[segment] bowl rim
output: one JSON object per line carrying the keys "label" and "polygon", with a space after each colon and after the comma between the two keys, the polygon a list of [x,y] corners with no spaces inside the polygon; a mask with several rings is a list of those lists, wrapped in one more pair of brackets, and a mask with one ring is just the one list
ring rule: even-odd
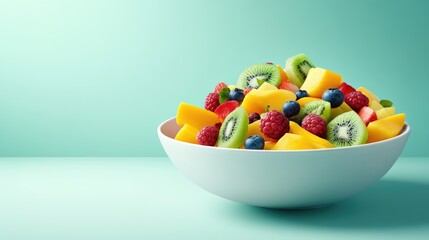
{"label": "bowl rim", "polygon": [[190,143],[179,141],[166,135],[162,132],[161,128],[169,122],[176,119],[176,117],[172,117],[160,123],[157,129],[159,138],[161,135],[166,138],[176,142],[180,144],[183,144],[199,148],[208,149],[218,149],[224,151],[250,152],[255,153],[262,153],[260,152],[269,153],[285,153],[312,152],[335,151],[345,150],[350,149],[366,147],[379,145],[387,142],[394,141],[397,139],[404,137],[410,134],[411,128],[407,122],[405,122],[404,126],[400,133],[396,136],[388,139],[376,142],[371,143],[367,143],[353,146],[340,147],[334,148],[310,149],[292,150],[263,150],[245,149],[217,147],[207,146]]}

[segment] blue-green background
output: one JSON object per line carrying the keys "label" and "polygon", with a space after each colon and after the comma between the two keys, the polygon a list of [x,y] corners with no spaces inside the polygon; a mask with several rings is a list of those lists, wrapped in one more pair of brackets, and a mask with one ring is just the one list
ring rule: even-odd
{"label": "blue-green background", "polygon": [[426,95],[428,87],[429,21],[429,4],[424,1],[246,1],[124,1],[79,0],[69,1],[42,0],[36,1],[8,1],[0,0],[0,156],[165,156],[156,134],[156,127],[164,120],[175,115],[179,102],[183,101],[202,106],[205,97],[217,82],[235,83],[240,72],[250,64],[269,61],[283,65],[287,57],[302,52],[310,56],[317,65],[340,73],[345,81],[354,86],[365,86],[382,98],[391,99],[399,112],[405,112],[412,129],[412,134],[403,156],[428,156]]}

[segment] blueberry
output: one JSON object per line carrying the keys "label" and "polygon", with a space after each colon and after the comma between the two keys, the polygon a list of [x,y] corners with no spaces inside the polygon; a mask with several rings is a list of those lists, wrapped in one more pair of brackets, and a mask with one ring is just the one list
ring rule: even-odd
{"label": "blueberry", "polygon": [[322,96],[322,99],[325,101],[330,102],[331,106],[331,108],[336,108],[340,106],[343,103],[344,99],[344,95],[339,89],[335,88],[330,88],[324,92]]}
{"label": "blueberry", "polygon": [[299,90],[295,92],[295,94],[297,98],[296,100],[297,100],[304,97],[309,97],[309,95],[306,90]]}
{"label": "blueberry", "polygon": [[234,100],[240,103],[242,102],[245,96],[243,90],[238,88],[233,89],[235,90],[230,91],[229,96],[229,100]]}
{"label": "blueberry", "polygon": [[264,139],[259,135],[253,135],[251,136],[250,136],[246,139],[244,145],[246,150],[247,149],[264,149],[264,144],[265,146]]}
{"label": "blueberry", "polygon": [[283,114],[288,118],[292,117],[296,115],[300,112],[300,106],[298,102],[294,101],[287,101],[283,106]]}

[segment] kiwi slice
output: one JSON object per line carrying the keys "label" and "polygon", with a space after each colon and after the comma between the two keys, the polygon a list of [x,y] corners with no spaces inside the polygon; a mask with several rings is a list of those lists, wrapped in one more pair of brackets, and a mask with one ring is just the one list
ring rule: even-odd
{"label": "kiwi slice", "polygon": [[246,69],[241,73],[237,82],[237,87],[242,89],[246,89],[250,88],[257,89],[262,83],[267,82],[276,87],[278,87],[281,82],[280,73],[276,66],[269,64],[256,64],[251,66]]}
{"label": "kiwi slice", "polygon": [[367,128],[365,124],[356,112],[350,111],[339,115],[329,122],[327,126],[327,140],[337,147],[353,146],[366,143],[368,136],[368,132]]}
{"label": "kiwi slice", "polygon": [[300,112],[295,116],[290,119],[299,123],[300,123],[304,117],[311,113],[316,114],[320,116],[327,122],[329,120],[331,112],[331,106],[329,102],[322,100],[315,100],[306,104],[300,108]]}
{"label": "kiwi slice", "polygon": [[310,69],[315,67],[315,66],[309,58],[304,54],[298,54],[286,60],[285,71],[287,75],[289,80],[294,84],[299,87],[301,87],[307,76]]}
{"label": "kiwi slice", "polygon": [[243,144],[245,140],[249,124],[248,115],[246,111],[243,107],[238,107],[233,111],[229,114],[227,116],[221,126],[218,138],[218,143],[217,141],[219,147],[234,148],[240,148]]}

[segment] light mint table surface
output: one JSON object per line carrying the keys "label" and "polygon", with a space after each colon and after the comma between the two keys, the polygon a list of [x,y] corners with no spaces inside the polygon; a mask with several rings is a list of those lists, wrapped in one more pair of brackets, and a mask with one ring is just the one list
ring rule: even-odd
{"label": "light mint table surface", "polygon": [[429,239],[429,158],[401,158],[382,180],[360,194],[348,200],[329,207],[311,210],[270,210],[246,206],[223,199],[201,190],[178,172],[168,158],[0,158],[0,240],[27,239],[37,240],[64,239],[119,239],[123,240],[140,239],[395,239]]}

